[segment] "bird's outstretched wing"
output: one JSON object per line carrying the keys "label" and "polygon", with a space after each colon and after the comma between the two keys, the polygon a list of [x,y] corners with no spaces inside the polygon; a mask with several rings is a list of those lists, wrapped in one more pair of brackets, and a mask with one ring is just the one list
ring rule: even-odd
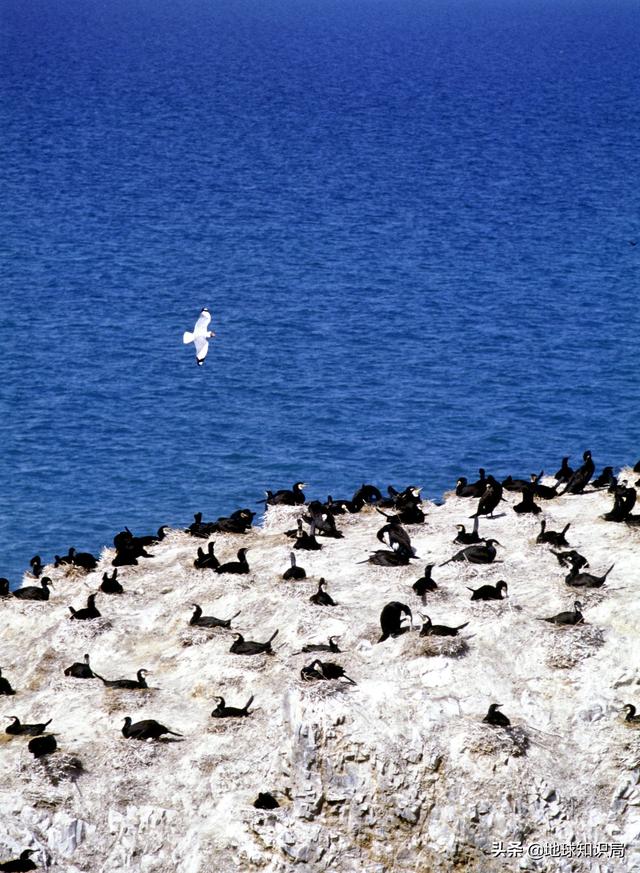
{"label": "bird's outstretched wing", "polygon": [[209,342],[206,336],[202,336],[194,335],[194,342],[196,354],[196,358],[198,365],[202,365],[207,355],[209,346]]}

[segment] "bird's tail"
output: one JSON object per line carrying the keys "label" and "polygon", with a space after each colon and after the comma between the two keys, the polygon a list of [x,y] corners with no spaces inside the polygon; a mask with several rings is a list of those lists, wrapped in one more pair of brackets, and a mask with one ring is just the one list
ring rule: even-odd
{"label": "bird's tail", "polygon": [[194,335],[192,332],[186,331],[183,334],[183,344],[187,344],[194,341]]}

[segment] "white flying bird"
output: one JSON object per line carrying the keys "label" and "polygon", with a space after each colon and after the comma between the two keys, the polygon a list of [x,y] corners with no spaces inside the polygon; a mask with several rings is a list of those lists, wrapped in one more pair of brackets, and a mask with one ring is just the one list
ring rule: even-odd
{"label": "white flying bird", "polygon": [[208,340],[215,336],[215,332],[206,330],[212,318],[209,310],[205,307],[201,311],[200,315],[194,327],[193,332],[185,331],[183,335],[183,343],[186,344],[193,342],[195,346],[197,366],[202,366],[208,351],[209,344]]}

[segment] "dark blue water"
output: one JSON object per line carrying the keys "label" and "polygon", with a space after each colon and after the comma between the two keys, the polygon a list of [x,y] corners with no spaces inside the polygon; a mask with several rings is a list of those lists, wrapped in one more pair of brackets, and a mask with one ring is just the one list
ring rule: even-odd
{"label": "dark blue water", "polygon": [[[163,523],[185,525],[198,509],[208,518],[257,501],[265,490],[305,480],[313,497],[349,495],[364,479],[381,484],[419,482],[432,497],[482,464],[497,474],[526,474],[591,448],[598,465],[634,462],[640,454],[637,426],[640,259],[640,16],[636,2],[425,0],[215,0],[64,0],[3,0],[1,9],[0,396],[0,573],[15,583],[32,554],[101,547],[125,524],[143,534]],[[218,336],[202,369],[180,340],[206,304]]]}

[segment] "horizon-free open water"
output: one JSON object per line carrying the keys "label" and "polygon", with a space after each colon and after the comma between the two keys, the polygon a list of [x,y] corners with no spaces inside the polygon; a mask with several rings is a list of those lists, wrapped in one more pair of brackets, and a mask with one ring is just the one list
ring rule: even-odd
{"label": "horizon-free open water", "polygon": [[[635,3],[444,0],[276,0],[265,7],[242,0],[67,2],[5,0],[0,11],[2,64],[0,262],[0,438],[0,572],[15,586],[34,552],[49,560],[72,545],[97,552],[125,525],[144,534],[164,523],[185,527],[198,509],[209,519],[260,500],[264,490],[306,480],[311,497],[348,496],[361,482],[419,484],[433,498],[482,465],[499,475],[555,470],[565,453],[577,464],[584,448],[592,449],[597,465],[634,463],[640,454],[636,422],[639,260],[640,30]],[[180,339],[207,304],[217,336],[202,369]]]}

